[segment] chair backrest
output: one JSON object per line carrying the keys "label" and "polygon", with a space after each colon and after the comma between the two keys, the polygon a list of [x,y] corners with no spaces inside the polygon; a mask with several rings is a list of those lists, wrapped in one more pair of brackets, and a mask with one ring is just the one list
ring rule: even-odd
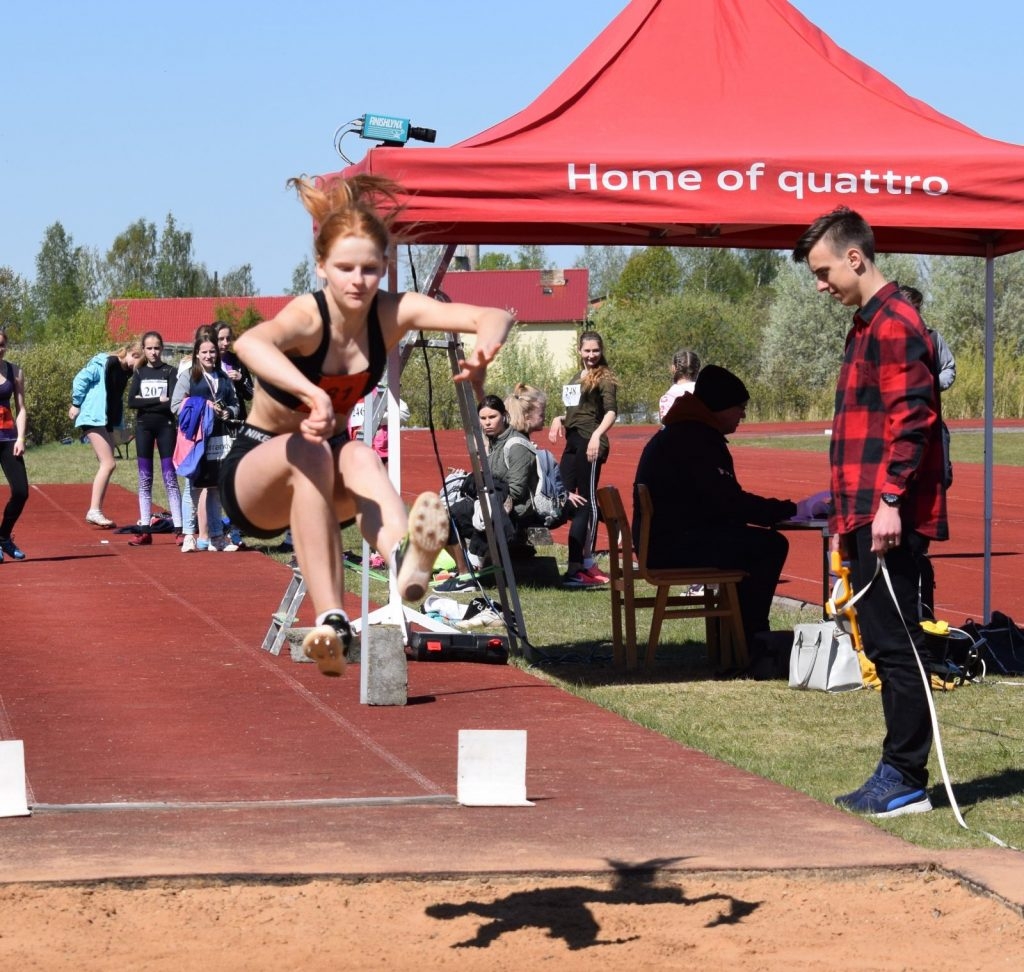
{"label": "chair backrest", "polygon": [[596,498],[608,532],[611,575],[614,581],[619,574],[630,581],[634,574],[633,568],[634,556],[631,529],[618,488],[609,485],[600,487],[597,491]]}
{"label": "chair backrest", "polygon": [[650,529],[653,517],[653,505],[648,487],[644,484],[636,483],[636,490],[639,506],[639,540],[638,559],[640,576],[646,576],[648,561]]}

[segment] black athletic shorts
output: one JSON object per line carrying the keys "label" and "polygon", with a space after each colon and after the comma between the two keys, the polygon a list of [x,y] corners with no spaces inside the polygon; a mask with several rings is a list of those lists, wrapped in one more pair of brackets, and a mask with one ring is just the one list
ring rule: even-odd
{"label": "black athletic shorts", "polygon": [[[234,488],[235,478],[240,461],[250,451],[273,438],[273,434],[244,423],[235,438],[229,453],[221,462],[219,481],[220,500],[223,510],[233,525],[249,536],[261,539],[267,539],[277,536],[287,528],[287,523],[276,529],[269,529],[257,527],[247,520],[239,506]],[[339,448],[350,440],[347,430],[330,437],[329,443],[333,449]]]}

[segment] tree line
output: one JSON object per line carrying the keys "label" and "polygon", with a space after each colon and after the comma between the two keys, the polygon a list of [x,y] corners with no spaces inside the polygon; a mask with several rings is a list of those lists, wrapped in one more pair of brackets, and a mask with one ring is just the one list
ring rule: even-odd
{"label": "tree line", "polygon": [[[619,379],[619,405],[623,422],[656,422],[658,400],[670,383],[671,355],[679,348],[692,348],[704,362],[725,366],[742,377],[751,392],[750,420],[827,420],[851,311],[816,291],[811,274],[779,251],[712,248],[665,248],[584,247],[574,266],[589,270],[591,309],[587,326],[603,334],[609,362]],[[140,297],[257,296],[249,263],[219,276],[194,260],[192,238],[169,213],[161,232],[141,218],[118,235],[104,255],[78,246],[59,222],[47,228],[36,261],[36,277],[31,282],[0,266],[0,322],[13,346],[7,356],[26,368],[32,441],[48,441],[67,433],[67,391],[74,373],[91,354],[111,346],[106,324],[110,299]],[[925,257],[895,254],[878,257],[886,275],[925,293],[924,319],[942,334],[957,357],[958,380],[942,400],[947,418],[981,417],[984,404],[984,261],[958,257]],[[995,415],[1019,418],[1024,412],[1024,382],[1015,363],[1024,350],[1024,253],[995,260]],[[413,423],[453,427],[460,417],[445,355],[412,354],[401,382]],[[489,373],[489,391],[505,395],[518,380],[534,384],[557,403],[562,385],[578,368],[575,356],[559,361],[513,336]],[[485,253],[479,269],[554,269],[543,246],[523,246],[514,253]],[[424,286],[441,248],[411,246],[404,252],[405,287]],[[297,263],[288,294],[305,293],[317,286],[309,257]],[[233,322],[241,331],[259,318],[250,315]]]}
{"label": "tree line", "polygon": [[[195,259],[192,232],[180,228],[172,213],[168,213],[161,231],[142,217],[126,227],[103,253],[94,248],[76,245],[72,236],[59,221],[46,228],[35,262],[35,280],[26,280],[8,267],[0,266],[0,324],[17,343],[29,344],[67,333],[68,325],[84,314],[104,308],[109,300],[129,298],[234,297],[258,297],[250,263],[243,263],[220,275]],[[294,268],[291,293],[302,293],[312,288],[314,276],[311,261],[306,257]]]}
{"label": "tree line", "polygon": [[[588,326],[602,333],[609,362],[619,379],[619,408],[624,422],[657,422],[657,402],[671,382],[670,363],[676,349],[691,348],[705,362],[727,367],[743,378],[752,396],[747,418],[752,421],[827,421],[832,415],[834,390],[852,311],[817,290],[806,265],[795,265],[784,251],[711,248],[666,248],[584,247],[574,266],[589,270],[591,308]],[[926,325],[940,332],[956,356],[958,379],[942,400],[945,418],[980,418],[984,412],[985,263],[975,258],[881,254],[878,263],[889,278],[917,288],[926,296],[922,312]],[[1024,351],[1024,253],[1015,253],[995,260],[995,416],[1024,416],[1024,379],[1016,362]],[[489,371],[488,390],[504,396],[520,379],[543,389],[557,403],[562,385],[579,369],[575,355],[559,362],[518,342],[514,335]],[[411,359],[409,378],[403,377],[403,394],[417,422],[426,417],[429,397],[439,426],[458,420],[455,396],[441,381],[426,382],[428,365],[420,358]],[[480,269],[552,269],[542,247],[522,247],[514,256],[485,254]],[[445,377],[448,364],[438,356],[437,367]]]}
{"label": "tree line", "polygon": [[[24,368],[27,380],[26,399],[31,443],[59,440],[72,430],[67,414],[71,382],[78,370],[95,352],[113,348],[107,324],[111,300],[129,298],[196,297],[258,297],[250,264],[244,263],[220,275],[195,259],[192,233],[181,228],[170,212],[159,233],[154,223],[139,218],[118,235],[104,252],[77,244],[59,220],[46,228],[35,262],[35,279],[27,279],[0,265],[0,326],[9,336],[8,358]],[[290,293],[305,293],[314,287],[314,271],[308,256],[295,266]],[[259,319],[252,313],[238,314],[227,310],[224,316],[241,330]]]}

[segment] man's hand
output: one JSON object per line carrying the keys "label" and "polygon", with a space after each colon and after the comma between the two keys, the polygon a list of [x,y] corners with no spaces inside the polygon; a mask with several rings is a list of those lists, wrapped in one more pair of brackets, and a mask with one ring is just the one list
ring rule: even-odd
{"label": "man's hand", "polygon": [[902,538],[902,524],[899,509],[881,503],[872,523],[872,541],[871,552],[879,556],[883,556],[899,545]]}

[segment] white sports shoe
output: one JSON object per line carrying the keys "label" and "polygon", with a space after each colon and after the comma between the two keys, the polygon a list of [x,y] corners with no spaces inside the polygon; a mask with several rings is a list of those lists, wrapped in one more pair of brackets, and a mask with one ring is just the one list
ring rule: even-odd
{"label": "white sports shoe", "polygon": [[456,627],[466,630],[495,626],[504,624],[502,616],[493,609],[488,608],[478,613],[467,619],[456,622]]}
{"label": "white sports shoe", "polygon": [[197,548],[197,541],[195,536],[187,534],[184,537],[181,547],[181,553],[187,553],[196,552]]}

